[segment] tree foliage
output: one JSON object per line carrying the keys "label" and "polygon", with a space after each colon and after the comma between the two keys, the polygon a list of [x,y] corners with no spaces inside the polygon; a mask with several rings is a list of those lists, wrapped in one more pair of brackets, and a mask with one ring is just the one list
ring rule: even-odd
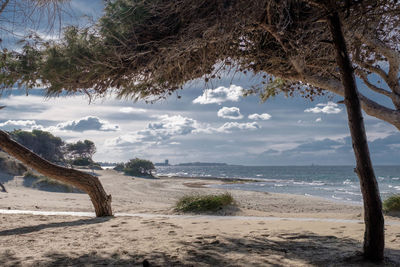
{"label": "tree foliage", "polygon": [[91,140],[78,141],[75,143],[66,143],[59,137],[55,136],[49,132],[40,130],[25,131],[21,130],[13,130],[10,134],[13,139],[47,160],[54,163],[62,163],[69,161],[75,165],[89,165],[93,163],[92,157],[96,150],[95,144]]}
{"label": "tree foliage", "polygon": [[[4,52],[0,60],[1,69],[0,84],[7,88],[16,83],[22,83],[32,88],[39,79],[46,86],[49,95],[57,95],[65,91],[70,93],[83,92],[91,96],[115,92],[121,97],[143,98],[150,101],[164,97],[181,88],[187,82],[201,78],[207,81],[220,77],[230,71],[257,74],[263,81],[254,88],[265,98],[283,91],[290,96],[296,93],[311,98],[324,93],[324,89],[340,95],[345,95],[340,81],[325,17],[330,13],[322,8],[322,1],[291,0],[280,1],[272,0],[237,1],[193,0],[170,1],[166,0],[115,0],[106,2],[105,13],[94,27],[83,29],[70,27],[65,30],[63,39],[59,42],[41,44],[37,42],[27,44],[21,52]],[[346,1],[337,1],[351,55],[355,63],[355,72],[371,91],[387,96],[394,105],[379,104],[361,93],[360,97],[363,109],[369,114],[386,121],[400,128],[400,86],[398,75],[400,66],[399,39],[399,27],[400,2],[388,0],[364,0],[361,5],[349,0],[350,5],[345,5]],[[380,77],[388,90],[382,85],[373,83],[373,77]]]}
{"label": "tree foliage", "polygon": [[0,43],[6,42],[10,45],[12,45],[13,41],[19,41],[32,38],[39,35],[38,34],[39,29],[42,34],[50,34],[61,29],[63,15],[67,12],[69,0],[0,0]]}
{"label": "tree foliage", "polygon": [[20,130],[15,130],[10,133],[11,137],[16,141],[34,152],[40,156],[51,162],[63,162],[64,160],[63,147],[64,143],[61,138],[55,136],[48,132],[39,130],[26,131]]}
{"label": "tree foliage", "polygon": [[153,177],[152,172],[155,168],[153,163],[151,161],[137,158],[135,158],[124,164],[123,172],[128,175],[134,176],[145,177]]}
{"label": "tree foliage", "polygon": [[65,145],[66,157],[74,162],[81,163],[75,165],[88,165],[92,162],[92,157],[93,155],[96,151],[96,147],[94,143],[92,141],[88,140],[83,140],[85,141],[79,141],[75,143],[69,143]]}

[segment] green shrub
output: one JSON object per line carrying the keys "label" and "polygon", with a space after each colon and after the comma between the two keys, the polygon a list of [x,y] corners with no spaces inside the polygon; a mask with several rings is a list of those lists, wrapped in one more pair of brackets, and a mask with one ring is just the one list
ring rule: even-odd
{"label": "green shrub", "polygon": [[152,172],[155,168],[153,163],[151,161],[137,158],[135,158],[124,164],[124,167],[123,172],[127,175],[143,177],[153,177]]}
{"label": "green shrub", "polygon": [[77,158],[72,161],[72,165],[81,166],[88,166],[92,164],[92,160],[89,158],[83,158],[79,157],[81,158]]}
{"label": "green shrub", "polygon": [[383,202],[383,208],[384,212],[400,212],[400,195],[398,194],[399,195],[394,195],[390,197]]}
{"label": "green shrub", "polygon": [[26,171],[23,175],[24,178],[29,178],[40,179],[42,176],[35,173],[31,171]]}
{"label": "green shrub", "polygon": [[118,163],[113,169],[113,170],[121,172],[123,171],[125,167],[124,163]]}
{"label": "green shrub", "polygon": [[234,199],[230,193],[223,193],[225,194],[211,195],[197,195],[185,196],[178,200],[176,206],[176,210],[186,212],[201,212],[216,211],[234,203]]}

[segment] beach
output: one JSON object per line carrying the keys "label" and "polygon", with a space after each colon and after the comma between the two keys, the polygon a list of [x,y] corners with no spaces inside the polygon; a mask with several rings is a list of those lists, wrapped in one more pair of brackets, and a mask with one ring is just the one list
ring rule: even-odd
{"label": "beach", "polygon": [[[93,212],[92,204],[86,194],[41,191],[23,186],[23,177],[16,177],[5,182],[8,193],[0,193],[0,209],[11,211],[17,210],[73,212],[69,215],[1,214],[0,239],[0,266],[77,266],[81,265],[90,266],[106,265],[121,266],[141,266],[145,259],[153,266],[356,266],[367,266],[355,255],[361,251],[364,228],[361,206],[329,201],[322,198],[284,194],[210,188],[209,185],[228,183],[220,179],[208,179],[169,177],[154,179],[132,178],[111,170],[96,171],[107,193],[112,195],[113,212],[118,216],[107,218],[95,218],[89,214],[85,216],[77,212]],[[183,195],[230,192],[236,201],[236,205],[215,213],[204,215],[184,214],[174,211],[174,204]],[[386,216],[386,265],[400,266],[400,218]]]}

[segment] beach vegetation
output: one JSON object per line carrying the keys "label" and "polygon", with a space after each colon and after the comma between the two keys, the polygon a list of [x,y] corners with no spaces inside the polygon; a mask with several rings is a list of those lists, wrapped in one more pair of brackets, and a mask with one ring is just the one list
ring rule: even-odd
{"label": "beach vegetation", "polygon": [[21,130],[15,130],[10,132],[10,136],[16,141],[50,162],[61,164],[67,162],[73,165],[84,166],[88,166],[94,163],[92,159],[93,154],[96,152],[96,148],[95,143],[89,140],[79,141],[75,143],[66,143],[59,137],[55,136],[51,133],[46,131],[38,130],[27,131]]}
{"label": "beach vegetation", "polygon": [[400,212],[400,194],[395,195],[391,196],[390,197],[386,199],[383,203],[383,209],[385,212],[386,213],[397,212],[395,213]]}
{"label": "beach vegetation", "polygon": [[88,166],[92,164],[92,161],[88,158],[83,158],[79,157],[72,160],[71,164],[77,166]]}
{"label": "beach vegetation", "polygon": [[222,193],[224,194],[219,194],[197,195],[190,195],[184,196],[177,201],[175,209],[178,211],[187,212],[193,212],[197,213],[202,212],[214,212],[222,209],[230,205],[234,204],[234,200],[233,196],[229,193]]}
{"label": "beach vegetation", "polygon": [[123,172],[127,175],[141,177],[153,177],[152,171],[156,169],[154,165],[151,161],[143,159],[135,158],[136,159],[131,159],[131,160],[124,164]]}
{"label": "beach vegetation", "polygon": [[56,163],[64,161],[64,157],[63,148],[64,144],[63,140],[59,137],[55,136],[49,132],[40,130],[25,131],[23,130],[15,130],[10,132],[10,136],[16,141],[50,162]]}
{"label": "beach vegetation", "polygon": [[65,144],[65,149],[64,147],[65,155],[66,159],[73,165],[84,166],[88,166],[92,164],[93,164],[92,156],[93,156],[96,151],[96,148],[95,143],[89,140],[85,140],[83,141],[78,141],[75,143],[69,143]]}
{"label": "beach vegetation", "polygon": [[124,171],[125,165],[124,163],[117,163],[115,167],[112,169],[116,171],[122,172]]}
{"label": "beach vegetation", "polygon": [[81,192],[72,186],[62,182],[37,173],[30,171],[28,171],[23,175],[24,179],[34,179],[34,180],[31,184],[32,187],[41,189],[46,187],[49,188],[49,187],[60,190],[60,191],[69,193],[74,192]]}
{"label": "beach vegetation", "polygon": [[27,168],[21,163],[13,158],[9,156],[5,153],[0,151],[0,171],[10,175],[23,175],[27,170]]}

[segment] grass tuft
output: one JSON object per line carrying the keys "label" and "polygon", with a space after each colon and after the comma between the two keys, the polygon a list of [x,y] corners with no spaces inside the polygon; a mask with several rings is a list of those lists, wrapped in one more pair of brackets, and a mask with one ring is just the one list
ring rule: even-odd
{"label": "grass tuft", "polygon": [[234,203],[234,199],[230,193],[223,193],[225,194],[211,195],[195,195],[185,196],[178,200],[175,210],[179,211],[186,212],[204,212],[217,211],[225,207]]}
{"label": "grass tuft", "polygon": [[399,195],[394,195],[390,197],[383,202],[383,208],[384,212],[388,213],[389,212],[400,212],[400,195],[398,194]]}

